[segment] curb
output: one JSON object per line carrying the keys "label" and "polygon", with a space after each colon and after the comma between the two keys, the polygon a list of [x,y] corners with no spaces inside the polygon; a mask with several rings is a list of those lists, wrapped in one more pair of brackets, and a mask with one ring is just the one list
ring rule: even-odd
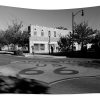
{"label": "curb", "polygon": [[67,57],[63,57],[51,56],[39,55],[30,55],[32,56],[25,55],[25,57],[30,58],[38,57],[41,58],[56,58],[60,59],[61,58],[65,58]]}
{"label": "curb", "polygon": [[27,53],[29,54],[24,54],[24,57],[31,58],[37,57],[42,58],[60,58],[58,59],[62,58],[66,58],[66,56],[58,56],[46,55],[34,55]]}

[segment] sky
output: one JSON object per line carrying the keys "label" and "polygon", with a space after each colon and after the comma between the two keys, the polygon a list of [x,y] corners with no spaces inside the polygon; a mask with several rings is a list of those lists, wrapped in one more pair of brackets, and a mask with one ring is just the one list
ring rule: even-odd
{"label": "sky", "polygon": [[[9,25],[13,22],[11,21],[17,19],[18,21],[22,21],[23,23],[23,27],[26,28],[31,24],[34,25],[36,25],[48,27],[54,27],[52,28],[56,27],[61,26],[65,27],[70,30],[72,29],[72,11],[74,14],[80,10],[81,10],[81,8],[75,9],[67,9],[61,10],[63,9],[59,10],[61,9],[53,10],[43,10],[29,9],[19,8],[3,6],[0,6],[0,29],[6,29],[8,25]],[[81,12],[77,14],[74,18],[74,21],[78,24],[84,21],[88,22],[89,26],[93,28],[93,29],[97,29],[100,30],[100,7],[92,7],[88,8],[83,8],[84,12],[84,16],[81,16]]]}

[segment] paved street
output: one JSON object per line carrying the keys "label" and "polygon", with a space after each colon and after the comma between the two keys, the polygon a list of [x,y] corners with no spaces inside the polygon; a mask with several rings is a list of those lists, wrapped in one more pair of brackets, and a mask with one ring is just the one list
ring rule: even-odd
{"label": "paved street", "polygon": [[[6,54],[0,54],[0,74],[3,75],[1,74],[8,76],[14,76],[18,75],[19,76],[30,79],[35,79],[42,82],[46,83],[50,87],[48,91],[50,93],[56,94],[61,93],[65,93],[63,94],[70,93],[87,93],[100,92],[100,76],[99,78],[100,72],[100,68],[98,68],[100,65],[100,64],[92,64],[90,63],[93,59],[69,58],[58,57],[46,56],[35,55],[30,57],[15,57],[14,55]],[[95,67],[96,65],[97,67],[97,68]],[[87,66],[88,64],[88,68]],[[88,63],[85,63],[86,62]]]}
{"label": "paved street", "polygon": [[67,94],[78,93],[76,94],[85,93],[100,93],[100,77],[79,77],[81,78],[70,79],[64,80],[50,85],[51,89],[50,87],[49,93],[58,94]]}

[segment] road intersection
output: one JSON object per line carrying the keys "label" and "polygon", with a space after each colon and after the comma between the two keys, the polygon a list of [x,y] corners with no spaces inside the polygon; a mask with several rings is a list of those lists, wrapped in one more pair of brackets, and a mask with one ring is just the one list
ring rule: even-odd
{"label": "road intersection", "polygon": [[[83,59],[65,58],[61,58],[57,59],[55,58],[51,58],[51,57],[47,59],[47,57],[41,58],[37,58],[37,59],[33,57],[33,58],[24,59],[19,58],[15,59],[12,58],[10,63],[3,65],[0,66],[0,73],[4,75],[12,76],[16,76],[17,75],[24,78],[33,79],[43,82],[47,84],[51,87],[49,91],[51,93],[73,93],[96,92],[100,92],[100,87],[96,86],[100,84],[100,69],[98,68],[94,68],[86,67],[83,65],[79,65],[79,63],[83,62],[84,65],[84,62],[90,62],[93,60],[89,59]],[[90,90],[90,86],[92,86],[91,88]],[[95,81],[96,83],[93,82]],[[82,89],[81,87],[82,85]],[[22,60],[19,60],[20,59]],[[95,64],[94,65],[95,67]],[[99,67],[99,64],[98,65]]]}

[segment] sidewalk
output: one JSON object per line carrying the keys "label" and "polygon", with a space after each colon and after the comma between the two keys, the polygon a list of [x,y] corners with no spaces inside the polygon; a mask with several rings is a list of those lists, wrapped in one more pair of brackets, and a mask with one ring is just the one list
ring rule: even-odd
{"label": "sidewalk", "polygon": [[47,55],[36,54],[32,55],[34,54],[24,53],[24,56],[28,58],[38,58],[36,57],[43,58],[53,58],[57,59],[58,57],[58,59],[62,58],[66,58],[66,56],[59,56]]}
{"label": "sidewalk", "polygon": [[13,52],[5,51],[0,51],[0,54],[13,54]]}

